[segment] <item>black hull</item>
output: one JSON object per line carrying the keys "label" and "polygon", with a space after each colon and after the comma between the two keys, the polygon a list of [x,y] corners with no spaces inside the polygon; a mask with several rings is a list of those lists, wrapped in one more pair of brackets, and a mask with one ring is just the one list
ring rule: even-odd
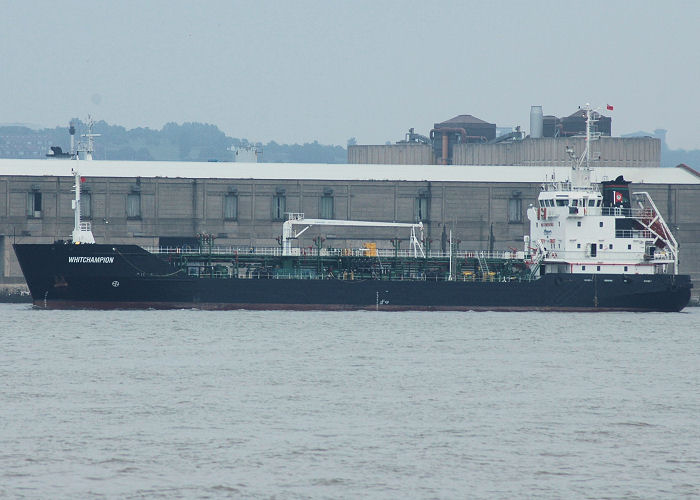
{"label": "black hull", "polygon": [[[36,306],[46,308],[143,309],[147,308],[164,309],[187,308],[216,309],[370,310],[394,311],[403,310],[604,311],[680,311],[689,303],[692,285],[688,275],[548,274],[535,281],[490,282],[305,279],[227,279],[187,277],[178,272],[167,260],[133,245],[69,245],[57,243],[50,245],[15,245],[15,250]],[[84,261],[70,263],[77,256]]]}

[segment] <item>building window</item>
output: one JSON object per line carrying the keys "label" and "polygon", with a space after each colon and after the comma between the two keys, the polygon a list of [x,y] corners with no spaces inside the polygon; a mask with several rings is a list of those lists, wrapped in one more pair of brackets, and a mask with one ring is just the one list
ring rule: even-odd
{"label": "building window", "polygon": [[519,198],[510,198],[508,204],[508,219],[509,223],[522,223],[522,200]]}
{"label": "building window", "polygon": [[141,218],[141,198],[140,193],[136,192],[132,192],[127,195],[127,203],[126,208],[127,214],[127,218],[136,219]]}
{"label": "building window", "polygon": [[88,219],[92,217],[91,205],[91,193],[87,192],[81,192],[80,200],[80,204],[81,218],[86,218]]}
{"label": "building window", "polygon": [[334,215],[334,200],[333,196],[325,195],[320,198],[320,209],[319,211],[321,219],[333,219]]}
{"label": "building window", "polygon": [[235,194],[228,194],[224,196],[224,220],[237,220],[238,212],[238,196]]}
{"label": "building window", "polygon": [[272,220],[284,220],[286,209],[286,196],[283,194],[278,194],[273,196],[272,203]]}
{"label": "building window", "polygon": [[29,193],[28,192],[27,205],[27,214],[29,217],[33,217],[37,218],[41,217],[42,205],[42,193],[38,191],[34,191]]}
{"label": "building window", "polygon": [[424,221],[428,220],[428,216],[429,198],[426,196],[420,196],[415,199],[414,219],[417,221]]}

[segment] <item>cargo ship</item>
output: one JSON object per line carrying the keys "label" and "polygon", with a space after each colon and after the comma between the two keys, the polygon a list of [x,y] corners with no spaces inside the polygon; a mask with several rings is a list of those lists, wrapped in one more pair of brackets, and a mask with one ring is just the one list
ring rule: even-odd
{"label": "cargo ship", "polygon": [[[80,219],[81,181],[78,159],[75,168],[74,228],[71,238],[48,244],[14,244],[14,249],[36,307],[52,309],[79,308],[113,309],[152,308],[343,310],[404,310],[679,311],[688,305],[692,286],[689,275],[679,274],[678,243],[647,192],[630,192],[629,183],[621,176],[612,181],[592,182],[593,170],[590,163],[591,111],[587,106],[586,149],[580,157],[573,157],[568,180],[546,179],[536,203],[527,209],[531,233],[523,237],[523,248],[500,252],[457,250],[450,235],[447,252],[428,249],[421,223],[310,219],[299,213],[288,213],[276,248],[218,247],[213,236],[201,233],[195,246],[149,248],[133,245],[95,243],[89,222]],[[377,248],[376,243],[366,243],[360,248],[328,248],[321,237],[315,238],[313,247],[299,247],[299,237],[313,226],[387,228],[408,233],[405,239],[392,239],[392,248]],[[408,248],[401,249],[401,241],[408,241]]]}

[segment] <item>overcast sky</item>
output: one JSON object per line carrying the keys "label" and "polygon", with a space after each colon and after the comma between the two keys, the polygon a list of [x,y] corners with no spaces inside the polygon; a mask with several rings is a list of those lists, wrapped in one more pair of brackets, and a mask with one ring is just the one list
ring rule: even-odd
{"label": "overcast sky", "polygon": [[297,0],[293,1],[72,1],[0,0],[0,123],[21,122],[49,126],[64,125],[72,117],[101,119],[130,128],[144,126],[160,129],[167,122],[197,121],[215,124],[231,136],[255,141],[345,143],[353,135],[362,145],[400,140],[410,126],[427,135],[434,124],[460,114],[471,114],[500,126],[529,126],[530,105],[542,105],[545,114],[566,116],[588,101],[597,106],[613,105],[613,135],[666,127],[671,148],[700,149],[700,32],[700,1],[468,1]]}

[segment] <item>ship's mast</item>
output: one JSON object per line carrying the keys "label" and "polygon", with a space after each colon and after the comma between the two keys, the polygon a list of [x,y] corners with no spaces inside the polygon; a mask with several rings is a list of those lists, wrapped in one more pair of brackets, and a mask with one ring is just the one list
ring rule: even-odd
{"label": "ship's mast", "polygon": [[591,184],[591,174],[592,170],[591,163],[591,124],[597,121],[591,114],[595,112],[587,102],[584,108],[586,129],[585,148],[583,153],[579,159],[574,164],[572,168],[572,187],[582,189],[590,188]]}
{"label": "ship's mast", "polygon": [[94,244],[95,240],[91,230],[91,224],[89,221],[83,222],[81,220],[81,186],[82,178],[78,169],[79,161],[77,154],[76,157],[76,166],[72,169],[75,185],[75,196],[73,201],[72,199],[72,207],[74,211],[74,228],[72,234],[72,240],[73,244]]}
{"label": "ship's mast", "polygon": [[[91,228],[91,224],[89,221],[81,222],[81,187],[82,179],[79,168],[80,160],[80,152],[84,152],[86,160],[92,160],[92,154],[94,150],[94,137],[99,137],[101,134],[92,134],[93,121],[88,114],[88,133],[80,136],[87,139],[87,145],[79,145],[78,149],[75,153],[74,158],[76,162],[75,167],[72,168],[72,173],[74,177],[74,188],[75,196],[72,202],[72,207],[74,211],[74,226],[72,234],[72,240],[73,244],[94,244],[95,240]],[[71,123],[72,132],[71,137],[75,133]],[[71,142],[71,151],[73,147]]]}
{"label": "ship's mast", "polygon": [[76,230],[78,233],[80,229],[81,215],[81,179],[80,175],[79,170],[76,163],[76,167],[72,171],[74,176],[75,196],[73,201],[74,219],[74,223],[73,238],[75,243]]}
{"label": "ship's mast", "polygon": [[89,161],[93,160],[94,146],[94,138],[102,135],[93,133],[93,128],[94,122],[89,114],[88,117],[87,125],[88,129],[88,133],[80,135],[88,141],[85,143],[81,141],[77,154],[84,153],[84,159]]}

